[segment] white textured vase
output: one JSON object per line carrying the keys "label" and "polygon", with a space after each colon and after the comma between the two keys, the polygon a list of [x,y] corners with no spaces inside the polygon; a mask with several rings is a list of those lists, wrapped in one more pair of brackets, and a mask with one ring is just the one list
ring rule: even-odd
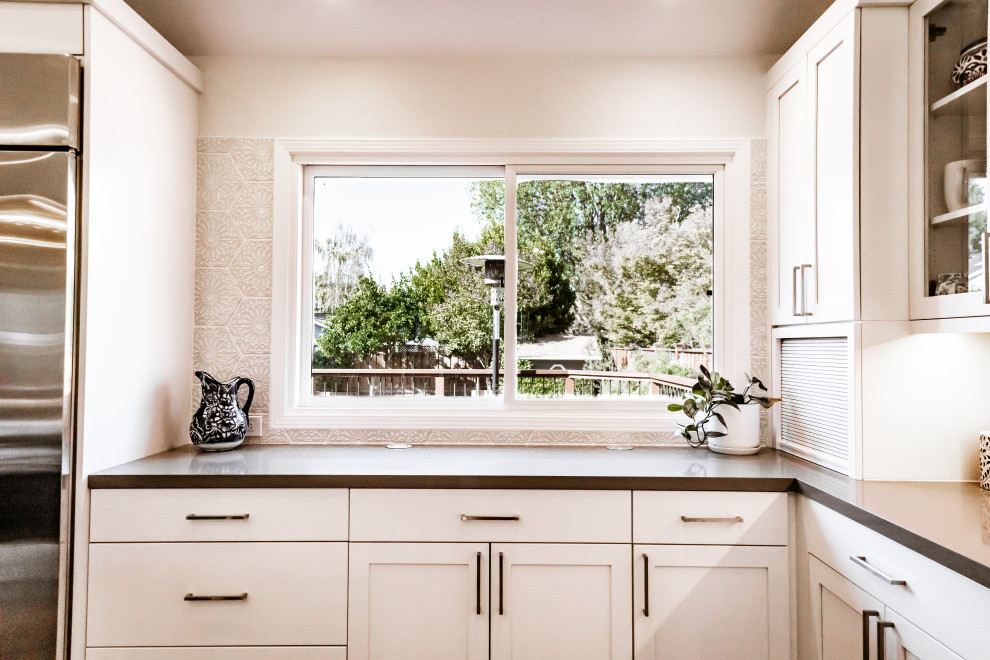
{"label": "white textured vase", "polygon": [[708,431],[722,431],[728,434],[722,437],[709,438],[708,446],[711,451],[726,454],[742,455],[757,453],[760,449],[760,417],[761,405],[743,405],[737,410],[727,406],[719,406],[718,411],[725,420],[728,430],[716,420],[705,425]]}
{"label": "white textured vase", "polygon": [[983,431],[980,436],[980,483],[983,488],[990,490],[990,431]]}

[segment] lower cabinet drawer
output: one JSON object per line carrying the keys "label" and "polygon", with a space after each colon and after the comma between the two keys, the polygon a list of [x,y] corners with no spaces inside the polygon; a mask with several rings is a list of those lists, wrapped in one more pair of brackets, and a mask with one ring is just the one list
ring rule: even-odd
{"label": "lower cabinet drawer", "polygon": [[350,541],[397,542],[550,542],[573,543],[630,543],[631,500],[629,491],[444,489],[356,489],[351,491]]}
{"label": "lower cabinet drawer", "polygon": [[788,510],[786,493],[761,492],[695,491],[688,492],[670,491],[634,491],[633,496],[633,515],[634,543],[695,545],[788,545]]}
{"label": "lower cabinet drawer", "polygon": [[90,545],[87,645],[92,647],[197,646],[325,646],[346,644],[347,543],[111,543]]}
{"label": "lower cabinet drawer", "polygon": [[88,648],[86,656],[87,660],[275,660],[346,660],[346,647],[212,647],[180,648],[158,647],[124,648]]}

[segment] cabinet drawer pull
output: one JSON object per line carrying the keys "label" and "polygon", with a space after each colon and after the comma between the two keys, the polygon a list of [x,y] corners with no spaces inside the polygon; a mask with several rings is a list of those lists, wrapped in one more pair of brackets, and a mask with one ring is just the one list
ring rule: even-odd
{"label": "cabinet drawer pull", "polygon": [[235,595],[196,595],[192,593],[187,593],[182,600],[186,601],[245,601],[248,597],[248,592]]}
{"label": "cabinet drawer pull", "polygon": [[883,572],[879,570],[868,562],[865,556],[850,556],[850,560],[863,568],[872,574],[887,582],[890,585],[904,586],[908,585],[906,581],[902,579],[895,579]]}
{"label": "cabinet drawer pull", "polygon": [[644,553],[642,556],[644,567],[644,604],[643,613],[645,617],[649,617],[649,562],[648,555]]}
{"label": "cabinet drawer pull", "polygon": [[690,517],[681,515],[681,520],[686,523],[743,523],[744,519],[740,516],[726,517]]}
{"label": "cabinet drawer pull", "polygon": [[461,514],[460,517],[461,521],[520,521],[520,514],[506,515],[475,515]]}
{"label": "cabinet drawer pull", "polygon": [[186,520],[249,520],[250,513],[225,515],[207,515],[191,513],[186,516]]}
{"label": "cabinet drawer pull", "polygon": [[869,644],[870,640],[870,620],[873,616],[879,618],[880,614],[877,610],[864,610],[862,614],[862,625],[863,647],[863,660],[870,660]]}
{"label": "cabinet drawer pull", "polygon": [[888,628],[893,628],[896,626],[892,623],[878,620],[876,625],[877,641],[877,656],[878,660],[886,660],[886,656],[885,633]]}

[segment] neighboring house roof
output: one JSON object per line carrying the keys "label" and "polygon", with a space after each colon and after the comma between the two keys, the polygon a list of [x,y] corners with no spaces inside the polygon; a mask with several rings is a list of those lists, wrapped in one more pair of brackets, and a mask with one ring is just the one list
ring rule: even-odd
{"label": "neighboring house roof", "polygon": [[539,342],[527,343],[520,342],[517,347],[517,359],[537,359],[544,360],[548,359],[565,360],[587,360],[596,358],[598,354],[597,342],[594,336],[556,334],[541,337]]}

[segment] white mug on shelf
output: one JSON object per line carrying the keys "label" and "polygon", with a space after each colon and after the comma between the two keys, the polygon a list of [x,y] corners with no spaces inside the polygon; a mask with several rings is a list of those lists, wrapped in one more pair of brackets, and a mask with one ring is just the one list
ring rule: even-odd
{"label": "white mug on shelf", "polygon": [[944,167],[944,194],[946,206],[949,212],[957,211],[970,206],[969,193],[969,180],[986,169],[981,159],[966,159],[948,162]]}

